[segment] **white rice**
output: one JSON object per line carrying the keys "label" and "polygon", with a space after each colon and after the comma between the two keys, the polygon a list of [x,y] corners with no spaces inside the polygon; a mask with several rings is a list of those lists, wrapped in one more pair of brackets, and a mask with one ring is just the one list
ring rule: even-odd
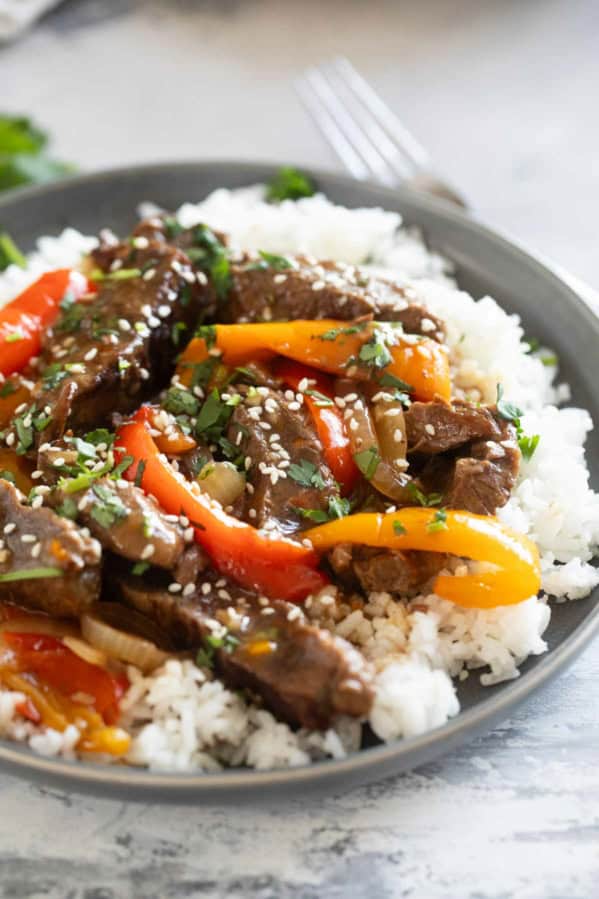
{"label": "white rice", "polygon": [[[556,370],[529,353],[519,319],[504,312],[490,296],[476,300],[454,286],[450,263],[428,250],[418,232],[402,228],[399,215],[378,209],[349,210],[332,204],[321,196],[274,206],[263,203],[261,186],[235,191],[217,190],[200,204],[185,204],[177,214],[184,227],[203,222],[228,233],[235,247],[282,253],[300,252],[384,269],[402,282],[409,282],[426,305],[446,321],[455,386],[465,394],[493,402],[500,381],[507,396],[524,409],[524,431],[541,435],[539,445],[531,460],[522,464],[520,477],[510,501],[499,513],[500,519],[537,542],[541,557],[544,594],[515,606],[486,610],[464,609],[433,595],[418,597],[410,607],[394,601],[387,593],[372,594],[363,609],[353,611],[339,602],[332,587],[313,602],[310,615],[359,647],[376,671],[376,697],[368,723],[383,741],[415,735],[443,724],[460,710],[452,678],[464,679],[472,669],[485,668],[479,679],[486,685],[517,677],[524,659],[547,651],[543,636],[551,615],[547,595],[563,601],[585,597],[599,582],[599,572],[590,564],[599,544],[599,496],[590,490],[583,443],[593,423],[585,410],[557,407],[569,398],[568,387],[554,384]],[[340,757],[359,746],[360,724],[343,719],[325,734],[294,732],[261,708],[253,707],[190,662],[172,660],[148,677],[130,668],[131,686],[123,704],[123,722],[133,735],[129,762],[162,770],[214,770],[224,765],[246,765],[262,769],[305,764],[322,756]],[[68,228],[59,238],[41,237],[25,271],[12,266],[0,278],[0,305],[49,268],[74,265],[95,241]],[[36,752],[73,756],[78,733],[72,726],[62,735],[23,721],[15,711],[20,695],[0,691],[0,734],[27,742]]]}

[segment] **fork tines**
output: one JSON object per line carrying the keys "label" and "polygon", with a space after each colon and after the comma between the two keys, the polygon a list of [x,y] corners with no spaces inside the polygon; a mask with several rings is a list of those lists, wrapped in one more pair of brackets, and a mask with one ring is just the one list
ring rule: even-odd
{"label": "fork tines", "polygon": [[428,153],[347,59],[340,57],[330,63],[308,69],[295,86],[308,111],[339,158],[354,177],[362,180],[373,178],[387,185],[393,185],[431,166]]}

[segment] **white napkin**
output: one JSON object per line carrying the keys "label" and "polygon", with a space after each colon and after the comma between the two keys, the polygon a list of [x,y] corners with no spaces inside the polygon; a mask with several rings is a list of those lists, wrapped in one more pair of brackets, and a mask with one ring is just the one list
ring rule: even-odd
{"label": "white napkin", "polygon": [[58,4],[61,0],[0,0],[0,41],[8,41],[16,37],[44,12]]}

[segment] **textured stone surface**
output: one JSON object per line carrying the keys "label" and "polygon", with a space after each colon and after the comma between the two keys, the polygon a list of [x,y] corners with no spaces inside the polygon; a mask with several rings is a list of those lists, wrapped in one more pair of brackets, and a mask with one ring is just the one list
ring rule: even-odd
{"label": "textured stone surface", "polygon": [[[0,80],[5,108],[34,114],[53,131],[57,153],[87,168],[147,160],[220,156],[283,159],[331,167],[336,163],[302,113],[290,81],[306,65],[342,51],[351,57],[404,117],[485,218],[599,286],[596,211],[599,188],[599,120],[595,112],[599,70],[599,9],[595,0],[484,2],[457,0],[412,4],[387,2],[155,2],[71,0],[19,44],[0,51]],[[596,643],[563,677],[527,704],[512,721],[432,767],[316,804],[238,810],[163,808],[69,796],[0,775],[0,895],[5,899],[166,899],[170,897],[249,897],[253,899],[384,899],[401,896],[410,899],[588,899],[599,894],[599,650]]]}

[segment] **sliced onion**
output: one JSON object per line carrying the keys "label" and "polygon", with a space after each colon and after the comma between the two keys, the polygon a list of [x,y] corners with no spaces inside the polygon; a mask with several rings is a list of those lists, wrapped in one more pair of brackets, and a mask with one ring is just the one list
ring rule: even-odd
{"label": "sliced onion", "polygon": [[375,428],[379,443],[381,456],[391,467],[395,472],[400,480],[404,478],[406,470],[408,466],[406,461],[407,445],[406,429],[402,404],[385,391],[379,391],[375,394],[376,400],[371,405]]}
{"label": "sliced onion", "polygon": [[90,664],[102,667],[105,667],[108,661],[106,653],[91,645],[87,642],[77,637],[69,636],[65,636],[62,641],[72,652],[82,659]]}
{"label": "sliced onion", "polygon": [[245,476],[240,472],[229,462],[208,462],[201,470],[197,477],[197,481],[202,491],[206,493],[213,499],[217,500],[223,507],[232,506],[245,490]]}
{"label": "sliced onion", "polygon": [[[387,445],[383,452],[371,413],[365,399],[361,397],[347,407],[352,409],[351,420],[357,424],[347,429],[351,450],[355,458],[357,454],[370,450],[376,453],[379,460],[369,478],[371,485],[381,493],[399,503],[406,503],[410,501],[407,485],[411,479],[397,463],[395,454],[390,458]],[[335,386],[337,395],[343,396],[355,392],[356,383],[347,379],[338,379]]]}
{"label": "sliced onion", "polygon": [[76,637],[78,634],[78,628],[71,623],[60,619],[53,619],[43,615],[25,615],[22,617],[14,617],[2,623],[0,627],[0,631],[4,632],[27,633],[40,634],[54,637],[61,639],[67,636]]}
{"label": "sliced onion", "polygon": [[111,658],[134,665],[139,668],[145,673],[151,671],[160,665],[168,658],[168,654],[159,648],[153,643],[139,636],[128,633],[112,626],[93,613],[87,613],[81,617],[81,626],[82,634],[88,642]]}

